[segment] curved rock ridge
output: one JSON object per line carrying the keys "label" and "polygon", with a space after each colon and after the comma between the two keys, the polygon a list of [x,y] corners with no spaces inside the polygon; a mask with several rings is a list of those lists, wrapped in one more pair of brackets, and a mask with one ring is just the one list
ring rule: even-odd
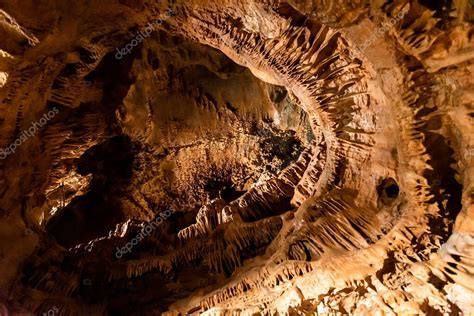
{"label": "curved rock ridge", "polygon": [[187,1],[107,0],[93,5],[83,0],[68,4],[51,1],[4,1],[0,3],[0,182],[0,284],[0,314],[95,315],[369,315],[469,315],[473,313],[474,235],[473,179],[474,155],[473,111],[474,5],[467,1],[438,1],[407,0],[383,1],[236,0]]}

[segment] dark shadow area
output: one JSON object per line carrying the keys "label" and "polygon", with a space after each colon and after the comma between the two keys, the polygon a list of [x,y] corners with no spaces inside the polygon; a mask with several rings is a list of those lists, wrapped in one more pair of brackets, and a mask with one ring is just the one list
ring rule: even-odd
{"label": "dark shadow area", "polygon": [[74,198],[59,214],[51,219],[47,225],[47,232],[55,238],[58,243],[68,248],[104,235],[114,228],[116,224],[124,220],[118,197],[122,196],[120,191],[128,186],[132,175],[132,164],[134,157],[132,145],[128,137],[117,136],[91,148],[83,154],[78,163],[77,171],[82,175],[94,174],[90,185],[88,194]]}

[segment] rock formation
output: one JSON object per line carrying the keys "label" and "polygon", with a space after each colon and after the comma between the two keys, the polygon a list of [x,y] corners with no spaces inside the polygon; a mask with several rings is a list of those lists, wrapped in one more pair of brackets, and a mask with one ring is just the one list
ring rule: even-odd
{"label": "rock formation", "polygon": [[368,1],[314,0],[104,0],[98,1],[0,0],[0,315],[474,315],[474,2],[466,0],[372,0]]}

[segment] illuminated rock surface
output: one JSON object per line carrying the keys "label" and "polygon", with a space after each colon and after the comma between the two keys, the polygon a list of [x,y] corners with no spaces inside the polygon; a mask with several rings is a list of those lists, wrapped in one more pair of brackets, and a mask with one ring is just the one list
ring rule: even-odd
{"label": "illuminated rock surface", "polygon": [[110,0],[96,1],[0,0],[0,315],[162,315],[316,315],[474,315],[474,6],[472,1],[374,0],[370,1],[276,0],[188,0],[184,1]]}

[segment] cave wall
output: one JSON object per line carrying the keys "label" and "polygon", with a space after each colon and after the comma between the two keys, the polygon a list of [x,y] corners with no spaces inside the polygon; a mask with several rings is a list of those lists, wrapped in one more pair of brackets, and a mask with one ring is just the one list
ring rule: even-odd
{"label": "cave wall", "polygon": [[[441,313],[469,315],[473,310],[473,161],[474,157],[473,108],[474,36],[472,3],[467,1],[287,1],[253,0],[129,1],[73,2],[0,0],[0,199],[0,304],[8,312],[41,313],[51,311],[60,315],[209,314],[372,314],[426,314]],[[144,229],[161,219],[151,233],[121,257],[116,254]]]}

